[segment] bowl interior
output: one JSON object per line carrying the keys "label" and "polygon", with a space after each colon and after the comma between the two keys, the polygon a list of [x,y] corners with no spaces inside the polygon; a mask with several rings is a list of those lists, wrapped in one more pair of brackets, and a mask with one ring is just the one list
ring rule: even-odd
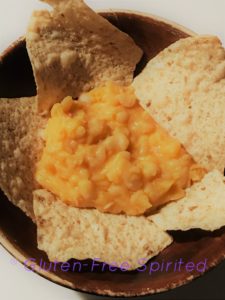
{"label": "bowl interior", "polygon": [[[62,272],[58,267],[56,271],[45,271],[37,268],[45,261],[47,269],[50,264],[45,253],[37,249],[36,234],[36,226],[17,208],[13,206],[1,191],[0,198],[0,242],[9,252],[22,262],[29,258],[35,259],[35,271],[47,278],[62,285],[81,291],[103,295],[124,296],[129,296],[149,294],[170,289],[183,284],[200,275],[199,271],[193,271],[189,273],[183,271],[175,273],[172,269],[165,273],[158,272],[152,273],[150,277],[148,272],[123,272],[119,271],[113,272],[108,271],[102,272],[101,266],[93,272],[91,272],[92,260],[81,262],[87,264],[87,268],[77,271]],[[123,31],[129,34],[144,51],[144,55],[142,60],[137,67],[135,74],[139,73],[150,59],[166,47],[181,38],[187,37],[191,32],[184,28],[164,22],[156,18],[141,14],[130,12],[106,12],[101,14]],[[209,268],[220,262],[223,258],[225,254],[224,243],[225,245],[225,228],[212,233],[206,232],[199,230],[192,230],[184,233],[178,232],[172,232],[175,242],[147,264],[148,269],[150,262],[174,262],[181,257],[186,262],[199,262],[207,258],[207,267]],[[0,58],[0,97],[14,98],[17,97],[32,96],[36,94],[36,90],[32,70],[26,49],[26,43],[24,39],[20,39],[16,43],[6,50]]]}

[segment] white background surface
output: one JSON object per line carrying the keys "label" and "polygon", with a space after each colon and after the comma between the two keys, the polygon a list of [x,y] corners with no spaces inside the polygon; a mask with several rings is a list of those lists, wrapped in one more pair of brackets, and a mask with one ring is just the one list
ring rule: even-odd
{"label": "white background surface", "polygon": [[[105,8],[122,8],[147,12],[166,18],[181,24],[189,28],[198,33],[205,34],[214,34],[220,36],[225,46],[225,0],[90,0],[86,2],[92,7],[100,9]],[[31,300],[48,300],[52,299],[57,300],[70,300],[74,299],[93,300],[98,298],[77,293],[58,286],[30,272],[24,270],[23,266],[15,262],[9,254],[0,246],[0,299],[5,300]],[[4,50],[8,45],[18,37],[24,34],[29,17],[34,8],[45,7],[45,5],[35,0],[0,0],[0,52]]]}

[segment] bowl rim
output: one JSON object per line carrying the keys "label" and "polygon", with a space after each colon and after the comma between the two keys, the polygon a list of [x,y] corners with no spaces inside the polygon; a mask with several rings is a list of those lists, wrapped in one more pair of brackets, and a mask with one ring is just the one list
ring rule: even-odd
{"label": "bowl rim", "polygon": [[[170,25],[171,27],[183,32],[190,36],[197,36],[198,34],[192,30],[180,24],[163,17],[161,17],[157,15],[149,13],[136,10],[123,9],[119,9],[113,8],[115,9],[99,9],[95,11],[100,14],[105,14],[109,13],[111,14],[115,14],[116,19],[117,18],[116,14],[119,13],[128,14],[132,14],[138,16],[143,16],[141,17],[152,19],[158,22],[163,23],[167,25]],[[8,52],[15,47],[21,42],[25,40],[25,35],[23,35],[13,42],[1,53],[0,54],[0,62]]]}
{"label": "bowl rim", "polygon": [[115,13],[120,13],[131,14],[141,16],[147,18],[152,19],[158,22],[163,23],[167,25],[169,25],[174,28],[185,33],[190,36],[197,36],[198,34],[192,30],[176,22],[160,16],[146,12],[144,12],[136,10],[122,9],[118,9],[115,8],[111,9],[99,9],[95,11],[100,14],[103,13],[111,13],[111,14]]}

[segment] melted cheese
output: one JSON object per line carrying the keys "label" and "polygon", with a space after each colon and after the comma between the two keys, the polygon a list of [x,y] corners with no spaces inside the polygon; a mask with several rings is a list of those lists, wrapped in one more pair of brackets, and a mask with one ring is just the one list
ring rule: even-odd
{"label": "melted cheese", "polygon": [[60,103],[53,106],[45,133],[46,143],[42,157],[37,166],[36,179],[42,186],[56,195],[67,204],[82,208],[87,207],[96,208],[102,212],[123,213],[130,215],[139,215],[164,203],[182,198],[185,194],[185,189],[194,181],[201,180],[205,171],[197,165],[177,140],[169,136],[166,131],[159,126],[139,104],[131,87],[122,87],[109,83],[105,87],[97,88],[88,93],[82,95],[78,101],[73,101],[71,97],[67,97]]}

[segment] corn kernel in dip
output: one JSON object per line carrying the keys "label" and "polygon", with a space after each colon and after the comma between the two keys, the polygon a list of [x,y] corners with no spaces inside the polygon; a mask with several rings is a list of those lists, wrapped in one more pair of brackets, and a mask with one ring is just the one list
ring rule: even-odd
{"label": "corn kernel in dip", "polygon": [[110,83],[103,87],[97,88],[88,93],[82,95],[78,101],[74,101],[71,97],[67,97],[60,103],[54,105],[44,134],[46,142],[42,157],[37,165],[36,178],[40,185],[59,197],[63,201],[70,205],[81,208],[96,208],[101,211],[117,214],[122,213],[129,215],[139,215],[167,202],[182,198],[185,194],[185,189],[194,181],[200,180],[204,174],[204,170],[197,165],[177,140],[169,136],[165,130],[161,128],[139,104],[131,87],[121,87]]}

